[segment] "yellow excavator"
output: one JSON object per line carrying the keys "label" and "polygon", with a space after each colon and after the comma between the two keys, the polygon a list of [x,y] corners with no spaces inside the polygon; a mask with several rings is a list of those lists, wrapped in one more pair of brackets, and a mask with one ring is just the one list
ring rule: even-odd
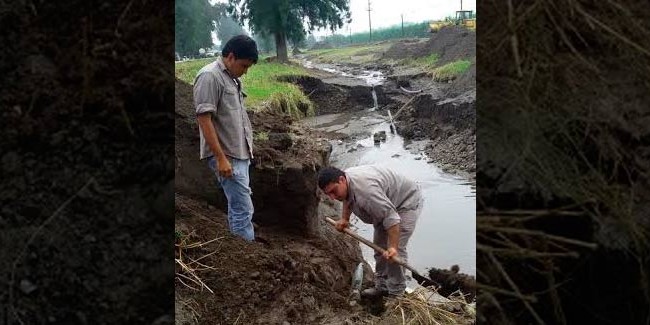
{"label": "yellow excavator", "polygon": [[461,10],[456,12],[455,18],[451,19],[448,19],[444,21],[434,21],[429,23],[430,32],[433,33],[437,32],[441,28],[445,26],[455,25],[459,26],[463,26],[469,29],[475,30],[476,26],[476,19],[472,17],[472,10]]}

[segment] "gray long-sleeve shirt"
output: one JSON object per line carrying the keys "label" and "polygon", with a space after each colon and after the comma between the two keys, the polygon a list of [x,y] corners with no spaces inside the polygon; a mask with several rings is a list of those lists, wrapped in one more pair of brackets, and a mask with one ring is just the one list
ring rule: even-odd
{"label": "gray long-sleeve shirt", "polygon": [[[241,90],[241,82],[231,77],[221,59],[217,60],[202,68],[197,74],[194,84],[193,95],[197,115],[210,113],[212,121],[223,151],[228,156],[239,159],[248,159],[253,157],[252,126],[243,103],[244,94]],[[202,130],[200,130],[200,159],[210,158],[213,154],[207,143]]]}
{"label": "gray long-sleeve shirt", "polygon": [[372,165],[347,168],[345,172],[348,186],[348,201],[351,211],[364,222],[377,226],[381,224],[385,230],[402,221],[399,213],[403,211],[414,210],[418,208],[422,198],[420,187],[416,182],[385,167]]}

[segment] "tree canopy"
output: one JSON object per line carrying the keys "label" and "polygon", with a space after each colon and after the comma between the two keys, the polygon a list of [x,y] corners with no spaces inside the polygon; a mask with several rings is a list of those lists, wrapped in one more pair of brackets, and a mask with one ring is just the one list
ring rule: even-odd
{"label": "tree canopy", "polygon": [[288,58],[286,45],[287,41],[297,44],[305,39],[305,32],[323,28],[329,28],[333,31],[343,26],[344,22],[350,22],[349,0],[229,0],[228,12],[242,23],[248,22],[251,30],[257,34],[270,34],[274,35],[276,46],[277,56],[280,61],[286,62]]}
{"label": "tree canopy", "polygon": [[224,14],[220,15],[216,21],[216,30],[217,37],[221,42],[223,46],[228,40],[234,36],[243,34],[247,35],[247,33],[239,23],[231,17]]}
{"label": "tree canopy", "polygon": [[208,0],[175,0],[175,50],[181,55],[196,55],[200,48],[211,48],[213,43],[211,37],[211,33],[215,28],[213,23],[215,11],[213,7],[209,4]]}

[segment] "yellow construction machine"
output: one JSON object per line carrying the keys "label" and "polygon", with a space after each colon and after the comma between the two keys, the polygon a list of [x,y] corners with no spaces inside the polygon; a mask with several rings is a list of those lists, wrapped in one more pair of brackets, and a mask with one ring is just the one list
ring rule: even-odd
{"label": "yellow construction machine", "polygon": [[429,31],[433,33],[437,32],[441,28],[445,26],[455,25],[459,26],[463,26],[469,29],[475,30],[476,26],[476,19],[472,17],[472,11],[468,10],[461,10],[456,12],[455,18],[449,18],[443,21],[434,21],[429,24],[430,29]]}

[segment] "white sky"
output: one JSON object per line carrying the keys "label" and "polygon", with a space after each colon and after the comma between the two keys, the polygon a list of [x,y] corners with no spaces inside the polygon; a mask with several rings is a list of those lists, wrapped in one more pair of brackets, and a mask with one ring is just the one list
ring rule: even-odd
{"label": "white sky", "polygon": [[[401,24],[401,15],[403,14],[404,22],[420,22],[430,20],[442,19],[447,16],[454,16],[456,11],[461,9],[461,0],[370,0],[372,30],[394,25]],[[365,32],[369,31],[368,16],[368,0],[349,0],[350,9],[352,21],[350,25],[345,25],[334,33],[348,35],[349,31],[352,33]],[[463,10],[469,10],[476,11],[476,0],[462,0]],[[321,29],[313,32],[315,36],[323,36],[333,34],[328,30]],[[208,0],[212,3],[219,2],[229,2],[226,0]],[[215,34],[212,39],[217,43]]]}
{"label": "white sky", "polygon": [[[442,19],[446,16],[454,16],[456,10],[460,10],[460,0],[370,0],[372,30],[376,29],[401,24],[401,16],[402,14],[405,22],[420,22],[428,20]],[[348,34],[348,26],[351,30],[351,33],[366,32],[369,30],[368,16],[368,0],[350,0],[350,7],[352,22],[350,25],[344,25],[343,28],[335,33]],[[476,10],[476,0],[463,0],[463,10]],[[318,36],[331,34],[331,32],[320,30],[313,33]]]}

